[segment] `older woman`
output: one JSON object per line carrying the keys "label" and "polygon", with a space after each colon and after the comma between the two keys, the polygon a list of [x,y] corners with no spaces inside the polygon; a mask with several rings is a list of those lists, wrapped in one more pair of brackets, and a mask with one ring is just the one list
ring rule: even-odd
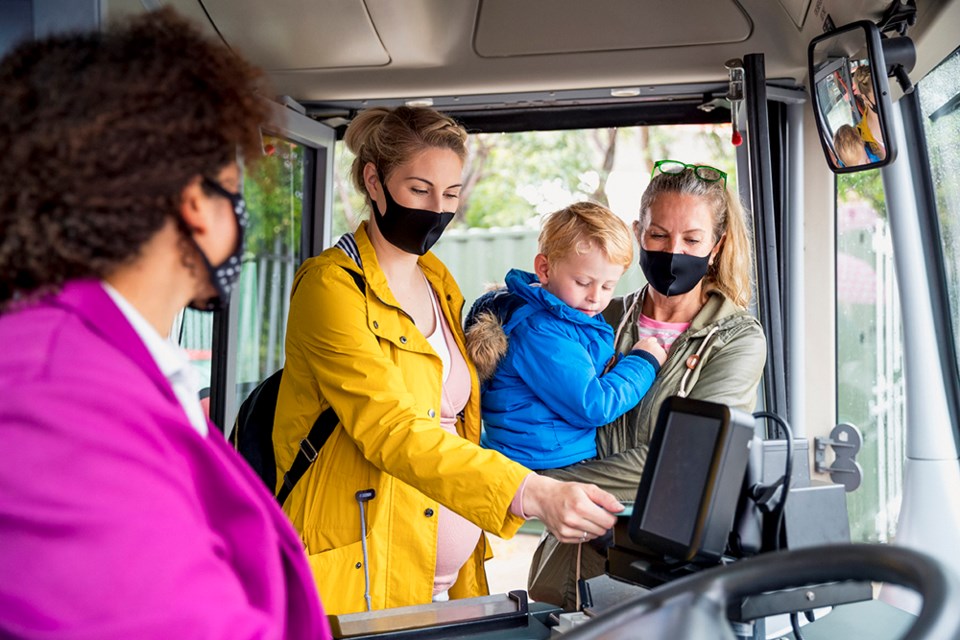
{"label": "older woman", "polygon": [[[766,343],[760,324],[746,309],[750,298],[751,242],[740,201],[726,185],[726,174],[712,167],[664,160],[655,163],[654,176],[641,199],[639,219],[634,222],[634,231],[640,246],[640,264],[649,285],[611,303],[603,315],[616,329],[616,347],[624,353],[642,336],[655,336],[669,354],[654,383],[638,406],[598,433],[598,451],[605,464],[595,466],[585,478],[577,469],[554,477],[592,482],[623,500],[634,500],[653,429],[662,403],[668,396],[677,395],[725,404],[746,411],[753,411],[766,356]],[[546,536],[535,554],[528,578],[532,597],[572,608],[576,601],[577,547]],[[579,577],[587,578],[602,574],[604,557],[590,546],[582,547]]]}

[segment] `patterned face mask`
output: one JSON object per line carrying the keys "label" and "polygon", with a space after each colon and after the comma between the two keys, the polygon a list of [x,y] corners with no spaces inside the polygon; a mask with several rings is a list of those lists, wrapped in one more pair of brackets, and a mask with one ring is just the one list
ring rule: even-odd
{"label": "patterned face mask", "polygon": [[224,308],[229,301],[231,293],[240,277],[242,256],[244,248],[244,234],[248,221],[248,214],[243,196],[239,193],[230,192],[218,182],[210,178],[204,177],[203,182],[204,187],[225,198],[231,202],[237,226],[237,242],[234,251],[219,266],[213,266],[195,240],[194,243],[207,271],[212,285],[216,293],[214,297],[204,300],[195,300],[190,303],[191,308],[202,311],[213,311]]}

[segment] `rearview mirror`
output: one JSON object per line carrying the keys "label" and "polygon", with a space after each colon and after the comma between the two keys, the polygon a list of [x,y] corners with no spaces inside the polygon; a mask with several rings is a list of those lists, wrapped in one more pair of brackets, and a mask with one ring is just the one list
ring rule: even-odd
{"label": "rearview mirror", "polygon": [[863,21],[850,24],[815,38],[809,46],[809,72],[813,110],[823,149],[830,168],[838,174],[886,166],[896,158],[896,149],[889,118],[891,110],[890,94],[879,31],[872,22]]}

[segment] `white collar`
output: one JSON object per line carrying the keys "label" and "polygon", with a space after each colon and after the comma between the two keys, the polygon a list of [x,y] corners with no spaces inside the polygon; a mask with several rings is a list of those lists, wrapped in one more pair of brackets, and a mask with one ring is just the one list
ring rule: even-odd
{"label": "white collar", "polygon": [[103,287],[140,338],[160,370],[170,383],[191,424],[201,435],[206,436],[208,432],[208,426],[199,402],[199,379],[197,373],[192,367],[186,353],[179,347],[161,336],[157,331],[127,299],[108,283],[102,282]]}
{"label": "white collar", "polygon": [[190,366],[188,358],[183,351],[160,335],[157,331],[124,296],[107,283],[103,281],[102,285],[141,339],[165,377],[170,378]]}

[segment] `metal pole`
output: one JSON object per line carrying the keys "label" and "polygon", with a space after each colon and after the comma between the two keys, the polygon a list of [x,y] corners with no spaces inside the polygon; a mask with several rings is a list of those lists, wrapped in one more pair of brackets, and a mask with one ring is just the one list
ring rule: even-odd
{"label": "metal pole", "polygon": [[783,417],[788,415],[783,323],[781,302],[776,225],[776,213],[774,205],[767,96],[766,92],[764,54],[750,54],[744,57],[744,103],[748,135],[746,136],[750,175],[750,207],[753,215],[757,265],[758,314],[766,334],[768,351],[764,375],[764,392],[765,408]]}
{"label": "metal pole", "polygon": [[367,611],[371,611],[372,607],[370,591],[369,564],[366,537],[366,528],[364,503],[375,498],[375,489],[370,489],[357,491],[355,495],[360,509],[361,538],[363,558],[363,564],[365,583],[365,589],[364,598],[366,603]]}

